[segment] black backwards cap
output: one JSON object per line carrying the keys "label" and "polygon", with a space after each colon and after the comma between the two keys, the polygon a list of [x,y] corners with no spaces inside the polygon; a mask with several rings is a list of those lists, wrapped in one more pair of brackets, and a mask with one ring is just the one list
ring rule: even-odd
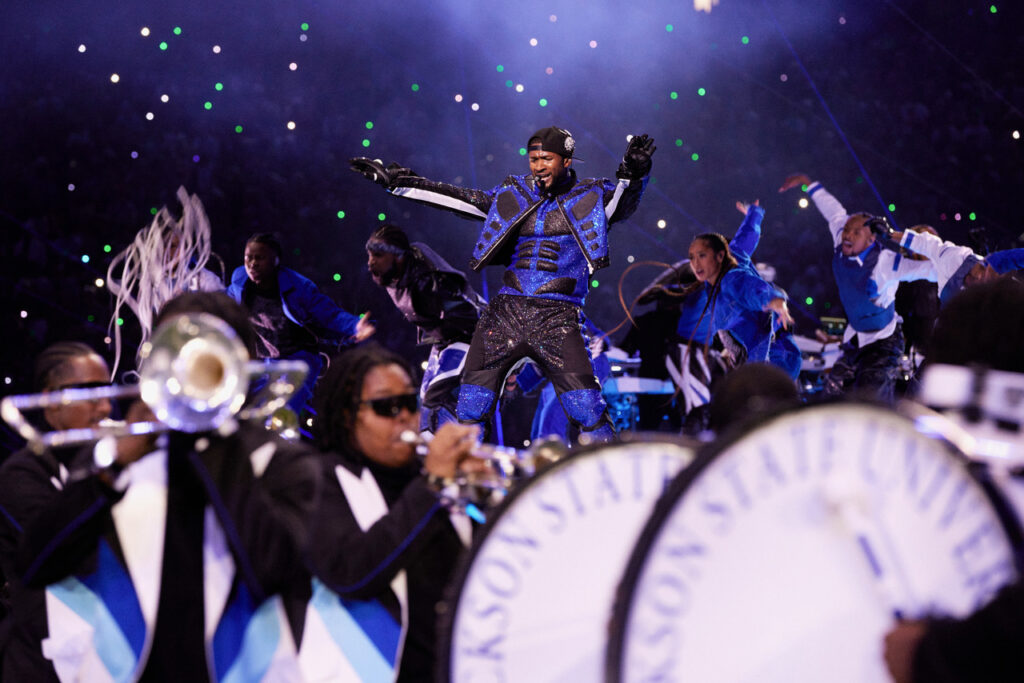
{"label": "black backwards cap", "polygon": [[555,127],[549,127],[538,130],[530,137],[528,143],[528,149],[555,153],[567,158],[573,158],[575,146],[575,141],[571,133],[566,129]]}

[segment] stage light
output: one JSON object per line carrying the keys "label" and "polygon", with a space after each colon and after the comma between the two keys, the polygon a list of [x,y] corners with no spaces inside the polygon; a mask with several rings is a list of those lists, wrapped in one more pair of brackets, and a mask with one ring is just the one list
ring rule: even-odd
{"label": "stage light", "polygon": [[670,93],[670,99],[674,100],[678,99],[678,92],[674,91],[673,91],[671,92]]}
{"label": "stage light", "polygon": [[667,32],[671,32],[674,30],[674,26],[672,24],[668,24],[664,27]]}
{"label": "stage light", "polygon": [[142,27],[140,31],[141,35],[144,37],[148,37],[150,34],[150,29],[147,27]]}
{"label": "stage light", "polygon": [[599,281],[595,279],[591,281],[591,287],[595,288],[599,287]]}
{"label": "stage light", "polygon": [[173,30],[174,35],[179,36],[183,33],[181,27],[180,27],[175,26]]}
{"label": "stage light", "polygon": [[139,155],[137,151],[133,150],[130,155],[132,159],[137,159]]}
{"label": "stage light", "polygon": [[545,73],[548,75],[554,74],[553,73],[553,67],[548,67],[545,69]]}
{"label": "stage light", "polygon": [[291,121],[287,122],[286,126],[289,130],[293,130],[297,127],[294,121]]}
{"label": "stage light", "polygon": [[815,302],[814,301],[812,297],[809,296],[805,298],[805,304],[807,305],[811,305]]}
{"label": "stage light", "polygon": [[222,83],[218,82],[216,83],[215,83],[214,87],[216,91],[223,91],[224,87]]}
{"label": "stage light", "polygon": [[701,87],[702,88],[699,88],[697,92],[699,96],[704,96],[706,95],[706,91],[705,88]]}
{"label": "stage light", "polygon": [[166,41],[162,41],[159,45],[159,49],[165,52],[168,48],[168,44]]}
{"label": "stage light", "polygon": [[893,212],[897,209],[896,208],[894,204],[890,203],[891,204],[888,204],[887,208],[889,212]]}
{"label": "stage light", "polygon": [[749,44],[750,41],[748,36],[743,36],[741,39],[741,43],[745,45]]}
{"label": "stage light", "polygon": [[106,253],[110,253],[112,250],[112,246],[108,244],[103,245],[103,251]]}
{"label": "stage light", "polygon": [[628,255],[626,260],[627,260],[628,263],[632,263],[635,261],[635,257],[632,255]]}
{"label": "stage light", "polygon": [[104,284],[104,280],[101,278],[97,278],[94,282],[95,286],[98,288],[103,288]]}
{"label": "stage light", "polygon": [[526,148],[521,148],[520,147],[519,152],[521,156],[525,156],[527,153],[527,152]]}
{"label": "stage light", "polygon": [[546,107],[548,103],[547,99],[542,97],[539,101],[539,105],[542,107]]}
{"label": "stage light", "polygon": [[591,48],[595,48],[599,45],[598,44],[596,40],[591,40],[589,43],[589,47]]}
{"label": "stage light", "polygon": [[454,99],[457,103],[461,103],[464,97],[460,94],[455,94]]}
{"label": "stage light", "polygon": [[117,73],[113,73],[110,77],[110,81],[113,83],[118,83],[120,79],[120,77]]}
{"label": "stage light", "polygon": [[194,156],[193,154],[192,160],[194,163],[198,163],[200,160],[200,155],[196,154]]}
{"label": "stage light", "polygon": [[500,73],[504,71],[504,66],[500,64],[496,66],[496,71]]}
{"label": "stage light", "polygon": [[212,48],[213,53],[218,54],[221,52],[221,47],[218,45],[214,45]]}
{"label": "stage light", "polygon": [[366,129],[371,130],[373,129],[374,125],[372,121],[367,121],[365,124]]}
{"label": "stage light", "polygon": [[154,118],[154,114],[151,112],[147,112],[145,116],[146,120],[152,121]]}
{"label": "stage light", "polygon": [[372,142],[368,139],[365,139],[365,137],[362,141],[362,146],[367,147],[369,147],[371,143]]}
{"label": "stage light", "polygon": [[297,63],[293,62],[291,64],[290,62],[289,67],[288,67],[290,71],[296,71],[297,69]]}
{"label": "stage light", "polygon": [[531,38],[529,42],[530,45],[533,46],[537,46],[538,44],[538,42],[536,38]]}
{"label": "stage light", "polygon": [[524,85],[522,84],[517,84],[515,87],[516,92],[522,93],[524,90]]}
{"label": "stage light", "polygon": [[412,83],[411,89],[413,92],[417,92],[420,90],[420,86],[418,84],[414,83],[413,85]]}
{"label": "stage light", "polygon": [[169,102],[169,97],[167,94],[163,94],[160,98],[161,102],[165,103]]}
{"label": "stage light", "polygon": [[83,254],[81,258],[82,263],[86,264],[90,262],[90,258],[87,254]]}
{"label": "stage light", "polygon": [[309,30],[309,26],[308,22],[304,22],[300,24],[300,27],[302,31],[307,31]]}
{"label": "stage light", "polygon": [[691,158],[693,161],[697,161],[699,160],[699,156],[698,153],[695,152],[691,154]]}
{"label": "stage light", "polygon": [[1020,131],[1018,130],[1014,130],[1011,135],[1011,137],[1015,140],[1019,140],[1021,136]]}
{"label": "stage light", "polygon": [[28,314],[27,311],[23,310],[21,311],[20,312],[20,317],[23,319],[27,318]]}
{"label": "stage light", "polygon": [[386,216],[385,213],[381,212],[382,213],[379,213],[377,217],[379,221],[383,221],[386,220]]}
{"label": "stage light", "polygon": [[234,129],[236,133],[242,133],[243,131],[243,127],[240,125],[236,125]]}
{"label": "stage light", "polygon": [[80,44],[78,48],[78,50],[81,54],[82,53],[86,52],[86,47],[84,44]]}
{"label": "stage light", "polygon": [[69,183],[67,187],[68,191],[73,191],[75,190],[75,186],[73,183]]}
{"label": "stage light", "polygon": [[344,219],[346,215],[344,210],[339,210],[336,215],[338,219]]}
{"label": "stage light", "polygon": [[549,21],[553,23],[557,21],[557,16],[553,14],[549,16]]}
{"label": "stage light", "polygon": [[472,103],[471,105],[471,109],[474,111],[478,111],[480,107],[478,103]]}
{"label": "stage light", "polygon": [[803,197],[799,199],[798,204],[801,208],[808,208],[809,204],[809,202],[806,197]]}
{"label": "stage light", "polygon": [[334,273],[333,275],[333,279],[335,282],[339,282],[341,280],[341,276],[340,273]]}
{"label": "stage light", "polygon": [[975,221],[977,217],[975,212],[970,212],[968,215],[969,220],[974,221]]}
{"label": "stage light", "polygon": [[206,101],[204,104],[204,108],[207,110],[211,110],[213,106],[211,101]]}
{"label": "stage light", "polygon": [[785,82],[789,81],[788,80],[788,75],[784,73],[780,75],[780,81]]}
{"label": "stage light", "polygon": [[682,140],[677,138],[675,141],[675,145],[678,147],[680,147],[683,145],[683,141]]}
{"label": "stage light", "polygon": [[665,229],[667,226],[667,222],[663,219],[659,219],[657,222],[657,227],[660,229]]}

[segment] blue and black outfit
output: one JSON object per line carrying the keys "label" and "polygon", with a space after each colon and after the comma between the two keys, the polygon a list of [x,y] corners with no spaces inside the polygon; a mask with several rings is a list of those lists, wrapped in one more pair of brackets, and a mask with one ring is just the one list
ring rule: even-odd
{"label": "blue and black outfit", "polygon": [[895,310],[895,296],[899,282],[917,280],[936,281],[936,270],[931,262],[906,259],[896,252],[885,249],[878,239],[860,253],[847,257],[841,253],[842,230],[850,216],[839,201],[817,182],[808,185],[807,192],[828,224],[833,240],[834,250],[832,264],[839,292],[848,320],[842,347],[842,356],[837,360],[826,379],[825,394],[838,395],[847,390],[871,390],[883,401],[892,401],[895,393],[895,382],[900,358],[904,351],[904,340],[899,318]]}
{"label": "blue and black outfit", "polygon": [[997,274],[1003,274],[1024,268],[1024,249],[1011,249],[992,253],[985,257],[980,256],[967,247],[943,240],[935,235],[908,230],[903,233],[899,245],[917,254],[925,256],[933,263],[936,270],[940,302],[944,305],[956,294],[963,290],[966,276],[977,265],[992,267]]}
{"label": "blue and black outfit", "polygon": [[619,180],[579,179],[571,168],[560,185],[544,192],[530,175],[512,175],[490,191],[467,189],[405,173],[389,180],[387,188],[392,194],[442,208],[485,222],[473,251],[471,265],[476,271],[492,263],[506,266],[502,287],[481,317],[470,344],[457,407],[460,422],[482,423],[488,420],[508,371],[523,357],[530,357],[554,385],[567,416],[582,429],[603,437],[613,434],[599,383],[595,377],[582,330],[582,309],[592,272],[609,265],[608,226],[631,215],[637,207],[647,181],[650,164],[648,156],[647,167],[639,176],[627,177],[620,166]]}
{"label": "blue and black outfit", "polygon": [[340,308],[310,280],[293,270],[283,267],[278,268],[276,290],[262,291],[249,279],[243,265],[233,271],[227,293],[236,301],[246,306],[258,337],[257,357],[264,359],[305,361],[310,369],[303,386],[289,400],[288,405],[298,413],[304,408],[309,401],[323,365],[317,346],[318,339],[323,337],[341,344],[354,335],[359,318]]}
{"label": "blue and black outfit", "polygon": [[405,254],[403,271],[396,281],[385,286],[386,291],[407,320],[417,326],[417,343],[431,345],[431,351],[420,388],[421,410],[420,430],[434,432],[441,424],[455,420],[460,382],[470,341],[479,318],[487,303],[470,285],[464,273],[455,269],[425,243],[413,243]]}

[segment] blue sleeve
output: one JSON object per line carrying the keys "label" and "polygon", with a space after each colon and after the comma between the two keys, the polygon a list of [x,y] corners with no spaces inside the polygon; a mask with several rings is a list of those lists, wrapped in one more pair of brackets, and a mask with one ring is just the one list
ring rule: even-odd
{"label": "blue sleeve", "polygon": [[339,307],[331,298],[324,294],[311,281],[303,279],[296,286],[296,292],[305,318],[310,322],[326,331],[332,332],[340,336],[347,337],[354,336],[359,317],[351,314]]}
{"label": "blue sleeve", "polygon": [[770,301],[777,298],[788,299],[786,294],[766,281],[758,275],[743,268],[734,268],[724,275],[721,285],[722,294],[746,310],[757,311],[762,311]]}
{"label": "blue sleeve", "polygon": [[707,293],[706,288],[702,287],[685,298],[682,306],[677,331],[680,337],[686,340],[693,340],[702,344],[707,342],[711,335],[710,328],[711,311],[706,311],[707,299]]}
{"label": "blue sleeve", "polygon": [[751,259],[759,243],[761,232],[761,225],[765,211],[761,206],[751,206],[748,210],[746,216],[738,229],[729,245],[730,249],[737,258]]}
{"label": "blue sleeve", "polygon": [[1024,268],[1024,248],[1018,248],[1001,251],[990,254],[985,258],[985,262],[994,269],[997,273],[1002,274],[1015,270]]}

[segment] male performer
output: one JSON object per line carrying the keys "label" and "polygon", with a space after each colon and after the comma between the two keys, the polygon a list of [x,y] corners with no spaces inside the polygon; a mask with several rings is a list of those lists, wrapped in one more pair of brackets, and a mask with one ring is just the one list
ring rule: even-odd
{"label": "male performer", "polygon": [[505,265],[504,285],[482,316],[471,341],[457,409],[460,422],[484,424],[494,408],[499,390],[508,370],[525,355],[535,360],[555,387],[568,418],[593,438],[608,438],[614,435],[599,384],[594,375],[582,331],[582,309],[592,271],[608,265],[608,224],[627,218],[637,207],[649,175],[654,144],[647,135],[632,138],[617,172],[617,181],[605,179],[579,179],[572,168],[575,140],[566,129],[550,127],[537,131],[528,140],[530,175],[511,175],[490,191],[468,189],[429,180],[393,163],[386,167],[381,162],[365,158],[351,159],[352,169],[385,187],[390,193],[447,209],[462,216],[485,221],[470,261],[475,271],[490,263]]}
{"label": "male performer", "polygon": [[433,433],[444,422],[455,421],[459,383],[473,331],[487,302],[475,292],[463,273],[455,269],[427,245],[419,242],[411,243],[405,232],[396,225],[386,224],[376,230],[367,241],[368,269],[374,282],[383,287],[407,320],[417,326],[417,343],[431,345],[430,355],[419,390],[422,407],[420,414],[420,430]]}

